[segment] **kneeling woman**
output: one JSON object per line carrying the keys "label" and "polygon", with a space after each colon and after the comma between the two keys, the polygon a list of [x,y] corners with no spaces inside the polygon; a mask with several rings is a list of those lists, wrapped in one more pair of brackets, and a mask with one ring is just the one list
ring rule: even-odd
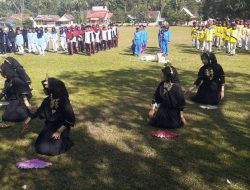
{"label": "kneeling woman", "polygon": [[224,92],[225,76],[223,69],[220,64],[217,63],[217,61],[216,56],[212,53],[210,54],[204,53],[201,55],[201,59],[204,65],[200,68],[198,75],[198,77],[194,84],[190,89],[189,87],[189,92],[196,88],[198,88],[198,90],[196,94],[192,99],[193,101],[201,104],[214,105],[218,105],[221,100],[224,96]]}
{"label": "kneeling woman", "polygon": [[171,82],[174,73],[171,67],[167,66],[162,70],[162,71],[164,75],[164,81],[161,82],[155,92],[154,97],[153,95],[152,105],[153,105],[150,111],[149,112],[150,124],[156,127],[163,128],[176,128],[180,127],[186,123],[186,121],[183,114],[183,110],[185,105],[185,100],[184,95],[179,84],[177,83],[173,83]]}
{"label": "kneeling woman", "polygon": [[44,91],[47,96],[43,101],[41,105],[35,113],[31,115],[31,117],[25,122],[27,127],[28,122],[32,119],[38,117],[45,120],[45,125],[43,129],[40,133],[35,143],[35,148],[37,153],[45,155],[57,155],[65,152],[70,149],[73,144],[69,137],[70,128],[74,126],[75,122],[75,116],[69,100],[68,93],[65,86],[63,82],[57,79],[53,78],[49,78],[41,82],[44,88]]}
{"label": "kneeling woman", "polygon": [[31,83],[30,79],[23,68],[18,61],[11,57],[7,57],[4,62],[1,66],[1,75],[6,79],[4,84],[4,88],[0,94],[0,99],[5,98],[7,104],[4,112],[2,118],[3,123],[1,123],[0,128],[5,128],[9,126],[11,125],[5,122],[19,122],[24,121],[28,118],[29,114],[29,111],[33,109],[32,108],[29,102],[30,98],[32,97],[30,85]]}

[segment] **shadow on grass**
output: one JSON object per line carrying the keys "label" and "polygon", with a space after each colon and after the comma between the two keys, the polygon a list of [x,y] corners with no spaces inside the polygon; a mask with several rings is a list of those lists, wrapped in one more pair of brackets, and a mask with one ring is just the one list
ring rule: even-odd
{"label": "shadow on grass", "polygon": [[[0,134],[0,138],[9,145],[1,150],[0,158],[4,165],[0,167],[1,189],[11,189],[26,184],[33,189],[73,189],[77,190],[88,189],[157,189],[161,190],[172,189],[227,189],[226,178],[246,187],[250,182],[248,178],[249,170],[249,130],[247,130],[250,118],[237,120],[237,115],[248,109],[250,104],[247,89],[240,89],[237,83],[248,79],[250,75],[238,73],[226,73],[231,77],[239,76],[240,80],[230,85],[221,109],[210,111],[200,109],[198,105],[189,102],[186,112],[190,123],[184,128],[175,130],[180,136],[175,142],[152,138],[150,134],[154,129],[147,125],[147,113],[152,95],[159,82],[159,73],[161,73],[159,66],[151,66],[148,70],[132,69],[111,70],[98,72],[66,72],[56,77],[63,79],[74,88],[74,95],[84,92],[88,96],[97,96],[96,102],[92,102],[88,105],[74,105],[78,124],[72,131],[71,135],[76,145],[70,151],[65,154],[55,157],[41,157],[52,162],[54,166],[45,170],[19,171],[12,165],[16,159],[36,157],[32,148],[36,136],[28,134],[24,136],[29,141],[22,146],[17,145],[15,139],[18,132],[16,128]],[[191,84],[195,79],[197,73],[189,71],[179,71],[183,86]],[[236,110],[226,106],[234,101],[239,104]],[[230,111],[236,111],[236,117],[230,117]],[[10,149],[11,143],[16,144]],[[243,100],[245,105],[241,105]],[[226,107],[226,112],[222,109]],[[23,150],[28,147],[27,151]]]}

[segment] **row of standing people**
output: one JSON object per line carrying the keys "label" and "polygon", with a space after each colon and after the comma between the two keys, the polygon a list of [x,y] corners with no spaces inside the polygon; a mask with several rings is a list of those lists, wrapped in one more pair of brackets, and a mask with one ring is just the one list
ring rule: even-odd
{"label": "row of standing people", "polygon": [[241,49],[244,51],[249,51],[250,31],[250,23],[246,22],[245,23],[241,22],[231,22],[233,23],[227,22],[223,22],[225,23],[219,22],[207,23],[207,26],[202,23],[196,24],[198,23],[194,22],[193,25],[191,32],[192,41],[192,45],[202,52],[206,51],[208,52],[212,52],[212,46],[216,47],[219,52],[223,47],[228,56],[229,55],[234,56],[236,53],[236,48]]}
{"label": "row of standing people", "polygon": [[72,55],[76,53],[85,53],[86,55],[90,55],[102,50],[110,49],[113,47],[118,47],[119,31],[118,27],[116,25],[107,27],[91,26],[82,26],[60,27],[58,32],[54,26],[49,33],[49,29],[41,27],[27,29],[26,27],[22,30],[19,28],[17,28],[15,33],[13,29],[8,30],[0,30],[0,44],[1,54],[6,54],[7,52],[14,53],[24,54],[25,50],[30,53],[38,53],[38,55],[44,56],[46,51],[50,51],[51,46],[53,51],[53,52],[57,53],[60,45],[62,51],[68,51],[69,54]]}
{"label": "row of standing people", "polygon": [[131,47],[133,55],[136,56],[140,56],[140,54],[141,54],[146,50],[148,41],[148,33],[145,28],[147,27],[144,25],[139,25],[141,26],[136,26],[136,32],[134,34],[132,42],[132,47]]}
{"label": "row of standing people", "polygon": [[160,29],[159,28],[158,37],[158,42],[160,50],[164,57],[169,55],[169,46],[171,39],[171,33],[169,28],[169,24],[167,23],[163,25],[162,25]]}

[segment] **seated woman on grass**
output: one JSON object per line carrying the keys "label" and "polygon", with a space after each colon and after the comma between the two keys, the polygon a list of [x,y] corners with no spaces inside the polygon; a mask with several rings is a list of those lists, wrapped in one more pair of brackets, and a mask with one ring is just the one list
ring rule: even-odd
{"label": "seated woman on grass", "polygon": [[218,105],[220,102],[224,97],[224,93],[225,75],[223,69],[220,64],[217,63],[217,61],[216,56],[212,53],[208,54],[204,52],[201,56],[202,63],[204,64],[200,69],[198,73],[198,77],[196,81],[194,83],[192,87],[190,87],[187,93],[190,93],[193,89],[198,88],[197,94],[190,99],[193,101],[201,104],[212,105]]}
{"label": "seated woman on grass", "polygon": [[0,99],[1,101],[4,97],[5,98],[5,102],[1,102],[2,105],[5,105],[5,109],[4,112],[2,116],[2,123],[0,123],[0,128],[6,128],[11,126],[12,125],[8,122],[21,122],[26,120],[27,119],[32,108],[31,104],[29,102],[32,96],[31,91],[32,91],[30,78],[29,77],[21,65],[17,60],[12,57],[7,57],[4,61],[0,68],[1,75],[5,78],[4,87],[1,93],[0,94]]}
{"label": "seated woman on grass", "polygon": [[152,100],[152,107],[149,112],[150,125],[161,128],[177,128],[182,126],[187,123],[186,122],[185,117],[184,119],[183,111],[185,104],[185,99],[179,83],[173,83],[172,81],[174,74],[172,67],[168,66],[166,66],[162,71],[164,76],[164,80],[160,83],[156,90]]}
{"label": "seated woman on grass", "polygon": [[65,86],[63,82],[57,79],[53,78],[49,78],[46,80],[42,81],[43,89],[44,87],[44,92],[47,96],[43,101],[41,105],[35,113],[33,114],[26,120],[24,129],[28,129],[28,124],[31,119],[38,117],[41,119],[45,119],[45,124],[43,129],[40,133],[35,143],[35,148],[37,153],[45,155],[58,155],[65,152],[71,148],[73,144],[69,137],[70,128],[74,126],[75,122],[75,116],[71,105],[69,100],[69,96]]}

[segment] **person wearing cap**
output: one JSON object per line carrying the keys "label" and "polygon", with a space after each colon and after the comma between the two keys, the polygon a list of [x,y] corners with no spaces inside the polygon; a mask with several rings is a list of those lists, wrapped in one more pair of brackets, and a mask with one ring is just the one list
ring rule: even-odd
{"label": "person wearing cap", "polygon": [[169,129],[177,128],[182,127],[185,123],[186,125],[186,120],[184,116],[185,101],[184,94],[179,83],[172,82],[173,78],[174,72],[171,66],[166,66],[162,71],[164,79],[158,86],[153,96],[151,104],[152,106],[149,112],[149,124],[155,127]]}
{"label": "person wearing cap", "polygon": [[237,44],[238,40],[238,36],[240,36],[236,33],[238,32],[236,26],[235,22],[234,24],[233,22],[232,27],[230,33],[230,41],[229,39],[230,43],[230,56],[235,56],[236,52]]}

